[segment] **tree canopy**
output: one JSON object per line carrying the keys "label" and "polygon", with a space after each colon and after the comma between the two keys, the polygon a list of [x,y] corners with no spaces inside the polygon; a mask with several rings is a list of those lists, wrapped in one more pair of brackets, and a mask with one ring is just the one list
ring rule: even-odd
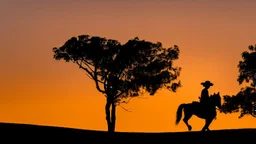
{"label": "tree canopy", "polygon": [[83,69],[86,73],[95,83],[97,90],[102,93],[107,97],[106,111],[107,119],[109,119],[108,112],[110,105],[114,106],[126,98],[139,96],[143,92],[147,92],[151,95],[154,95],[160,88],[166,88],[176,93],[176,89],[182,85],[178,79],[180,74],[181,68],[173,65],[173,62],[179,58],[179,47],[175,45],[169,48],[163,48],[161,43],[159,42],[154,43],[149,41],[141,40],[137,37],[128,41],[124,44],[122,44],[116,40],[99,37],[95,36],[91,37],[88,35],[79,35],[81,36],[71,38],[62,46],[58,48],[57,47],[53,48],[54,56],[54,60],[63,60],[77,64],[79,68]]}
{"label": "tree canopy", "polygon": [[255,117],[256,113],[254,106],[256,106],[256,85],[254,76],[256,73],[256,46],[251,45],[248,47],[248,51],[244,51],[242,54],[242,60],[238,62],[240,63],[238,65],[239,71],[239,75],[237,80],[240,85],[243,84],[246,86],[240,90],[237,94],[232,96],[227,96],[229,95],[224,96],[224,102],[223,107],[221,111],[225,113],[241,112],[240,118],[247,114],[249,114]]}

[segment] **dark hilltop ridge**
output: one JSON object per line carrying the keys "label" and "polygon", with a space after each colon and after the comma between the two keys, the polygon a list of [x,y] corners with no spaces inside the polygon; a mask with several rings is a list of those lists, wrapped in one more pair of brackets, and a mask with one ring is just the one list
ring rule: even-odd
{"label": "dark hilltop ridge", "polygon": [[139,143],[143,142],[144,143],[148,142],[159,143],[168,143],[172,144],[183,143],[207,144],[211,143],[220,144],[228,144],[232,142],[240,142],[244,143],[249,142],[256,142],[256,129],[240,129],[218,130],[214,130],[207,132],[199,132],[195,131],[189,132],[177,132],[155,133],[143,133],[117,132],[113,134],[108,133],[103,131],[99,131],[76,129],[59,127],[24,124],[4,123],[0,123],[0,129],[1,143],[39,143],[69,143],[73,144],[80,143],[86,143],[91,144],[99,142],[104,143]]}

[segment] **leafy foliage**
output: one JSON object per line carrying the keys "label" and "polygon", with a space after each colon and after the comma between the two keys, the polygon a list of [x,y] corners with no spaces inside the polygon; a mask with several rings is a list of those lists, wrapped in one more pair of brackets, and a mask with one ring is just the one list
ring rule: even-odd
{"label": "leafy foliage", "polygon": [[245,115],[249,114],[255,117],[255,110],[253,106],[256,102],[256,93],[255,89],[250,87],[245,87],[247,88],[243,88],[237,95],[233,96],[227,96],[229,95],[224,96],[224,103],[222,107],[222,112],[227,113],[240,112],[240,118],[241,118]]}
{"label": "leafy foliage", "polygon": [[242,84],[244,82],[248,83],[250,82],[252,87],[255,87],[255,85],[252,80],[254,75],[256,72],[256,45],[254,46],[251,45],[248,47],[249,51],[244,51],[242,54],[243,61],[239,61],[239,66],[238,64],[239,71],[240,75],[239,73],[238,80],[239,84]]}
{"label": "leafy foliage", "polygon": [[256,87],[254,79],[254,75],[256,72],[256,46],[249,45],[251,46],[248,47],[249,51],[242,52],[242,60],[238,62],[240,63],[238,65],[239,71],[239,75],[237,81],[241,84],[245,83],[250,85],[243,88],[242,88],[240,92],[237,95],[233,96],[227,96],[229,95],[224,96],[224,103],[221,111],[225,113],[241,112],[240,118],[247,114],[249,114],[255,117],[255,113],[254,110],[253,105],[256,105]]}
{"label": "leafy foliage", "polygon": [[72,62],[78,65],[81,69],[85,70],[87,75],[95,82],[97,90],[102,93],[107,97],[117,103],[124,98],[139,96],[143,89],[151,95],[154,95],[158,89],[167,88],[172,91],[175,92],[177,88],[181,86],[181,82],[176,79],[180,76],[181,67],[173,67],[173,61],[179,59],[179,49],[176,45],[170,48],[163,48],[161,42],[154,43],[136,38],[130,40],[124,44],[122,44],[116,40],[108,39],[100,37],[91,37],[88,35],[79,35],[81,36],[71,38],[62,46],[58,48],[57,47],[53,48],[54,56],[54,60],[64,60],[67,62]]}

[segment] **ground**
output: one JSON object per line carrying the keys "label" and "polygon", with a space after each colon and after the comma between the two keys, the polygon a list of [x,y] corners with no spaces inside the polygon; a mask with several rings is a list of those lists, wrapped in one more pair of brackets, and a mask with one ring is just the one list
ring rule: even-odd
{"label": "ground", "polygon": [[0,128],[1,140],[0,138],[1,143],[31,143],[69,143],[73,144],[80,143],[95,143],[99,142],[104,143],[108,143],[108,142],[121,144],[122,143],[148,143],[146,142],[155,143],[171,143],[169,144],[183,143],[212,144],[210,143],[219,144],[244,143],[254,143],[256,134],[256,129],[247,129],[225,130],[216,130],[208,132],[192,132],[154,133],[127,133],[119,132],[111,135],[106,132],[100,131],[94,131],[75,129],[57,127],[43,126],[24,124],[0,123]]}

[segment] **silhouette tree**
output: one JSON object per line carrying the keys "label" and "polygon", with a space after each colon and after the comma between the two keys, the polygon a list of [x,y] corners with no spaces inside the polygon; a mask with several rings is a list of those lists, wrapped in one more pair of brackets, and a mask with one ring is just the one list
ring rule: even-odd
{"label": "silhouette tree", "polygon": [[224,96],[224,103],[221,112],[228,113],[239,112],[242,114],[238,117],[242,118],[244,115],[249,114],[255,117],[256,113],[256,108],[255,110],[256,102],[256,85],[255,81],[256,67],[256,45],[254,46],[251,45],[248,47],[249,51],[244,51],[242,54],[242,60],[238,62],[240,63],[238,65],[239,71],[239,75],[237,81],[238,81],[240,85],[245,83],[245,87],[240,90],[237,95],[229,96],[228,95]]}
{"label": "silhouette tree", "polygon": [[179,49],[176,45],[170,48],[163,48],[161,42],[154,43],[136,38],[130,40],[124,44],[120,44],[117,40],[108,39],[100,37],[91,37],[88,35],[79,35],[81,36],[71,38],[62,46],[58,48],[53,48],[54,56],[55,61],[63,59],[67,62],[73,62],[86,72],[87,76],[91,78],[95,83],[97,90],[106,96],[105,114],[109,132],[115,132],[116,110],[116,106],[123,102],[129,98],[135,97],[147,91],[150,95],[154,95],[158,89],[165,88],[176,93],[176,89],[182,85],[178,79],[181,69],[182,68],[173,66],[173,61],[178,59],[179,55]]}

